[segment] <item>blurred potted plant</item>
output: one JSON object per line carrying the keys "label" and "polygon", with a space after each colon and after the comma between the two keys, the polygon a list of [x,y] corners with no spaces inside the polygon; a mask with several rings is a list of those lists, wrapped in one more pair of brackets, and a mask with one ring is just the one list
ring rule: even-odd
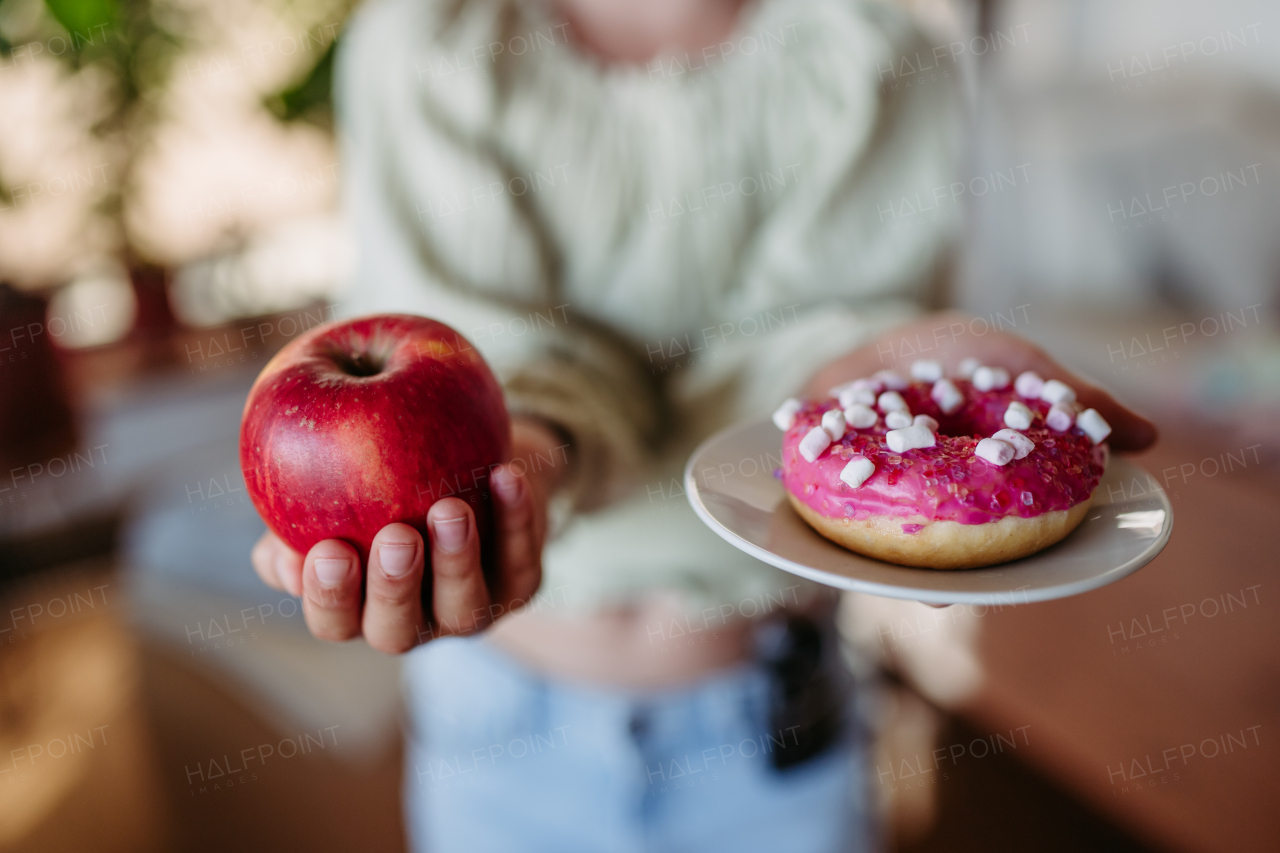
{"label": "blurred potted plant", "polygon": [[[0,69],[12,69],[15,64],[56,61],[73,83],[83,82],[94,94],[89,134],[111,162],[103,177],[106,184],[93,207],[97,220],[106,226],[109,250],[127,273],[134,297],[131,336],[143,353],[166,354],[175,322],[168,297],[171,270],[146,254],[130,231],[126,208],[135,189],[139,164],[150,154],[155,132],[165,118],[165,99],[179,58],[198,37],[193,31],[193,6],[159,0],[0,0]],[[62,356],[49,334],[28,335],[10,349],[22,359],[20,365],[0,365],[0,462],[5,470],[44,462],[74,449],[78,439]],[[330,125],[330,87],[334,48],[333,42],[289,85],[265,98],[264,107],[282,122],[306,121],[327,129]],[[47,329],[47,296],[60,281],[20,288],[0,282],[0,346],[11,344],[9,330]],[[0,208],[14,206],[14,192],[4,184],[4,163],[0,161]],[[336,0],[328,13],[344,19],[353,2]]]}
{"label": "blurred potted plant", "polygon": [[0,0],[0,57],[13,62],[42,55],[55,58],[72,74],[96,81],[95,118],[88,131],[111,155],[111,170],[102,170],[105,187],[97,199],[98,220],[109,230],[108,240],[127,273],[134,293],[133,334],[146,340],[165,334],[174,321],[165,294],[166,270],[148,262],[135,248],[124,223],[123,210],[137,161],[145,154],[148,132],[158,119],[157,94],[166,86],[174,58],[183,47],[178,31],[182,13],[180,7],[140,0]]}
{"label": "blurred potted plant", "polygon": [[[194,6],[147,0],[0,0],[0,62],[41,54],[54,57],[72,74],[92,76],[96,81],[98,114],[89,131],[111,154],[112,166],[105,178],[108,185],[98,205],[98,212],[111,229],[115,255],[127,270],[137,304],[133,332],[134,338],[152,339],[166,335],[175,322],[167,297],[170,271],[147,256],[131,233],[125,211],[140,163],[150,153],[152,134],[164,117],[164,99],[178,59],[198,38],[193,32]],[[331,126],[331,86],[335,39],[295,81],[264,98],[263,106],[283,123],[304,121],[328,130]],[[327,14],[338,20],[345,19],[355,2],[338,0],[328,4]],[[0,200],[5,198],[3,166],[0,162]]]}

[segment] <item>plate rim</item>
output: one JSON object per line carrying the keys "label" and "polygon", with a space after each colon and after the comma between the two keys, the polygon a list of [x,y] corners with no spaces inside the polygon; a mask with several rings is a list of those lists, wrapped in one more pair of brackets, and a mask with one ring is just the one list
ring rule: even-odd
{"label": "plate rim", "polygon": [[[1000,591],[972,592],[932,589],[913,589],[830,573],[793,561],[746,540],[714,518],[703,502],[702,493],[694,475],[694,463],[711,446],[731,434],[773,425],[767,418],[739,422],[720,429],[699,443],[686,462],[684,476],[686,496],[696,515],[714,532],[734,547],[772,566],[829,587],[891,598],[935,604],[968,604],[1005,605],[1034,603],[1072,597],[1112,584],[1140,570],[1161,553],[1171,537],[1173,526],[1173,511],[1167,493],[1142,466],[1126,457],[1116,457],[1146,474],[1160,501],[1166,517],[1161,531],[1141,553],[1120,565],[1085,579],[1032,590],[1018,588]],[[858,554],[860,558],[878,563],[888,568],[915,572],[942,571],[896,565]],[[806,528],[813,536],[821,536],[806,524]]]}

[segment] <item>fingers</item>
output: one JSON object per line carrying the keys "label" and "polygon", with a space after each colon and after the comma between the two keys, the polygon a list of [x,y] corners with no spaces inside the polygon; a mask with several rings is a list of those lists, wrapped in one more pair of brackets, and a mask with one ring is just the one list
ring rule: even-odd
{"label": "fingers", "polygon": [[1147,449],[1155,443],[1158,437],[1158,430],[1154,424],[1116,401],[1109,393],[1060,367],[1046,355],[1041,354],[1041,361],[1033,368],[1040,371],[1045,379],[1058,379],[1068,384],[1076,391],[1078,404],[1085,408],[1094,408],[1113,429],[1107,440],[1112,449],[1118,452],[1137,452]]}
{"label": "fingers", "polygon": [[1013,376],[1027,369],[1038,371],[1045,379],[1057,379],[1070,385],[1077,392],[1077,401],[1083,408],[1095,408],[1113,429],[1108,441],[1113,450],[1120,452],[1135,452],[1147,449],[1155,443],[1158,437],[1158,431],[1155,425],[1118,402],[1105,391],[1059,365],[1050,355],[1038,347],[1012,335],[1006,335],[990,344],[996,348],[991,354],[992,362],[1007,366]]}
{"label": "fingers", "polygon": [[424,543],[418,531],[404,523],[393,523],[383,528],[374,539],[370,552],[366,584],[366,598],[362,622],[362,632],[369,645],[377,650],[392,654],[405,652],[419,644],[429,632],[422,608],[422,585],[424,562]]}
{"label": "fingers", "polygon": [[[437,502],[428,513],[431,574],[425,576],[425,545],[419,533],[406,524],[391,524],[380,531],[371,548],[367,573],[363,572],[355,549],[341,540],[324,540],[302,557],[269,531],[253,546],[252,565],[265,584],[302,597],[307,628],[319,639],[341,641],[363,635],[373,648],[389,653],[405,652],[432,636],[472,633],[487,626],[496,614],[518,609],[535,594],[541,580],[541,550],[544,533],[539,503],[530,482],[502,466],[494,474],[495,509],[499,535],[498,576],[491,598],[480,563],[480,543],[472,510],[466,503],[450,497]],[[430,612],[423,611],[423,583],[430,583]]]}
{"label": "fingers", "polygon": [[1082,405],[1096,409],[1112,428],[1112,433],[1107,440],[1113,450],[1120,452],[1137,452],[1147,449],[1155,443],[1158,437],[1157,427],[1151,422],[1115,401],[1107,392],[1093,386],[1081,386],[1078,391],[1078,400]]}
{"label": "fingers", "polygon": [[362,575],[358,556],[354,548],[341,540],[332,539],[322,541],[311,548],[306,556],[302,572],[303,606],[305,620],[312,634],[319,639],[339,641],[350,639],[359,635],[361,630]]}
{"label": "fingers", "polygon": [[256,543],[251,554],[251,562],[257,574],[264,583],[275,589],[285,591],[294,596],[300,596],[302,592],[302,579],[303,557],[286,545],[269,529]]}
{"label": "fingers", "polygon": [[466,503],[456,498],[445,498],[436,502],[428,512],[427,519],[431,550],[432,584],[432,605],[437,635],[468,634],[485,627],[491,620],[489,608],[490,598],[480,564],[480,544],[472,511]]}
{"label": "fingers", "polygon": [[[1027,369],[1038,371],[1045,379],[1060,379],[1075,388],[1082,406],[1095,408],[1112,427],[1109,443],[1115,451],[1132,452],[1144,450],[1154,444],[1159,432],[1151,422],[1118,403],[1108,394],[1067,371],[1043,350],[1025,339],[1005,332],[996,331],[979,339],[951,335],[952,345],[939,355],[953,371],[963,356],[971,356],[984,363],[1004,366],[1013,376]],[[931,316],[893,330],[880,339],[853,351],[825,366],[808,383],[805,393],[810,396],[823,396],[827,389],[838,382],[861,375],[868,375],[886,366],[902,369],[906,366],[905,356],[886,364],[883,354],[887,342],[889,353],[895,353],[894,342],[936,338],[934,333],[958,325],[962,330],[969,319],[965,314],[950,312]]]}
{"label": "fingers", "polygon": [[500,612],[509,612],[522,606],[536,592],[541,581],[541,550],[543,535],[541,527],[545,515],[538,512],[531,486],[525,477],[517,475],[506,465],[496,468],[491,476],[491,484],[496,497],[495,506],[499,536],[499,571],[493,597],[495,602],[501,606]]}
{"label": "fingers", "polygon": [[1095,408],[1113,429],[1108,441],[1113,450],[1121,452],[1135,452],[1147,449],[1157,441],[1158,431],[1154,424],[1114,400],[1107,392],[1065,369],[1042,349],[1019,338],[1009,335],[998,341],[992,341],[999,346],[995,359],[998,363],[1010,365],[1010,373],[1015,375],[1025,369],[1037,370],[1045,379],[1057,379],[1070,385],[1077,392],[1077,402],[1085,408]]}
{"label": "fingers", "polygon": [[251,563],[259,578],[268,586],[274,589],[283,590],[283,583],[279,580],[275,565],[275,551],[279,541],[269,529],[260,538],[254,546],[251,552]]}

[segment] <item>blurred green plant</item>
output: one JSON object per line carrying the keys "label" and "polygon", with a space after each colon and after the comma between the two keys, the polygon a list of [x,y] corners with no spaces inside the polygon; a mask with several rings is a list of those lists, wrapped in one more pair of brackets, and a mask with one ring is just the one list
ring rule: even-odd
{"label": "blurred green plant", "polygon": [[[123,211],[139,158],[146,155],[151,132],[162,115],[162,102],[179,56],[199,39],[185,4],[155,0],[0,0],[0,60],[32,60],[38,53],[57,58],[72,74],[91,70],[106,81],[91,132],[98,138],[113,143],[120,157],[114,165],[112,183],[99,207],[116,229],[122,256],[131,264],[139,257],[124,224]],[[263,99],[263,106],[283,123],[304,121],[329,129],[332,124],[331,94],[335,38],[311,67],[303,70],[295,81]],[[330,20],[344,21],[358,0],[320,0]],[[0,171],[0,201],[11,199]],[[307,9],[313,15],[316,5]]]}
{"label": "blurred green plant", "polygon": [[332,90],[334,57],[337,44],[336,38],[316,63],[298,82],[264,99],[265,107],[281,121],[286,123],[304,120],[323,127],[332,128]]}
{"label": "blurred green plant", "polygon": [[[333,75],[335,55],[341,37],[340,33],[329,44],[325,51],[310,68],[302,72],[294,83],[263,99],[263,105],[279,120],[286,123],[306,121],[332,131],[333,116],[332,101]],[[345,22],[361,0],[328,0],[325,18],[330,21]],[[286,5],[293,0],[284,0]]]}
{"label": "blurred green plant", "polygon": [[178,33],[182,15],[175,6],[143,0],[43,0],[43,15],[37,14],[32,0],[0,0],[0,55],[12,55],[25,48],[34,55],[31,45],[39,45],[39,52],[57,57],[75,72],[92,66],[106,75],[112,86],[103,117],[93,130],[100,135],[119,131],[137,120],[152,117],[143,115],[151,105],[147,96],[166,87],[174,60],[184,45]]}
{"label": "blurred green plant", "polygon": [[145,147],[142,143],[159,115],[158,96],[168,84],[174,61],[185,43],[178,33],[183,16],[175,7],[142,0],[35,0],[0,0],[0,55],[14,62],[24,53],[30,60],[41,53],[58,58],[73,74],[92,69],[106,80],[97,118],[90,129],[97,138],[119,143],[120,161],[115,164],[113,179],[98,206],[115,228],[122,256],[129,260],[137,257],[121,216],[138,157]]}

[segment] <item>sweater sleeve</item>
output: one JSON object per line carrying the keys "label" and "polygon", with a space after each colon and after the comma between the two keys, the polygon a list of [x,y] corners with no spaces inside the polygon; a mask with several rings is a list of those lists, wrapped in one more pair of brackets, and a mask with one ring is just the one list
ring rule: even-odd
{"label": "sweater sleeve", "polygon": [[[454,327],[482,353],[504,387],[509,411],[547,420],[571,436],[577,471],[566,490],[573,510],[590,510],[625,492],[652,451],[661,423],[659,394],[633,345],[579,313],[560,293],[561,263],[557,246],[540,221],[524,176],[515,173],[490,132],[495,82],[484,74],[439,76],[450,54],[421,49],[430,39],[395,38],[387,28],[417,26],[425,33],[451,26],[474,26],[476,16],[454,23],[439,18],[447,4],[375,3],[355,16],[339,51],[335,95],[344,168],[344,204],[356,241],[357,269],[344,303],[345,314],[408,311],[431,316]],[[491,39],[481,27],[473,33],[452,33],[450,43],[485,45]],[[554,182],[565,177],[552,170],[531,180]]]}

